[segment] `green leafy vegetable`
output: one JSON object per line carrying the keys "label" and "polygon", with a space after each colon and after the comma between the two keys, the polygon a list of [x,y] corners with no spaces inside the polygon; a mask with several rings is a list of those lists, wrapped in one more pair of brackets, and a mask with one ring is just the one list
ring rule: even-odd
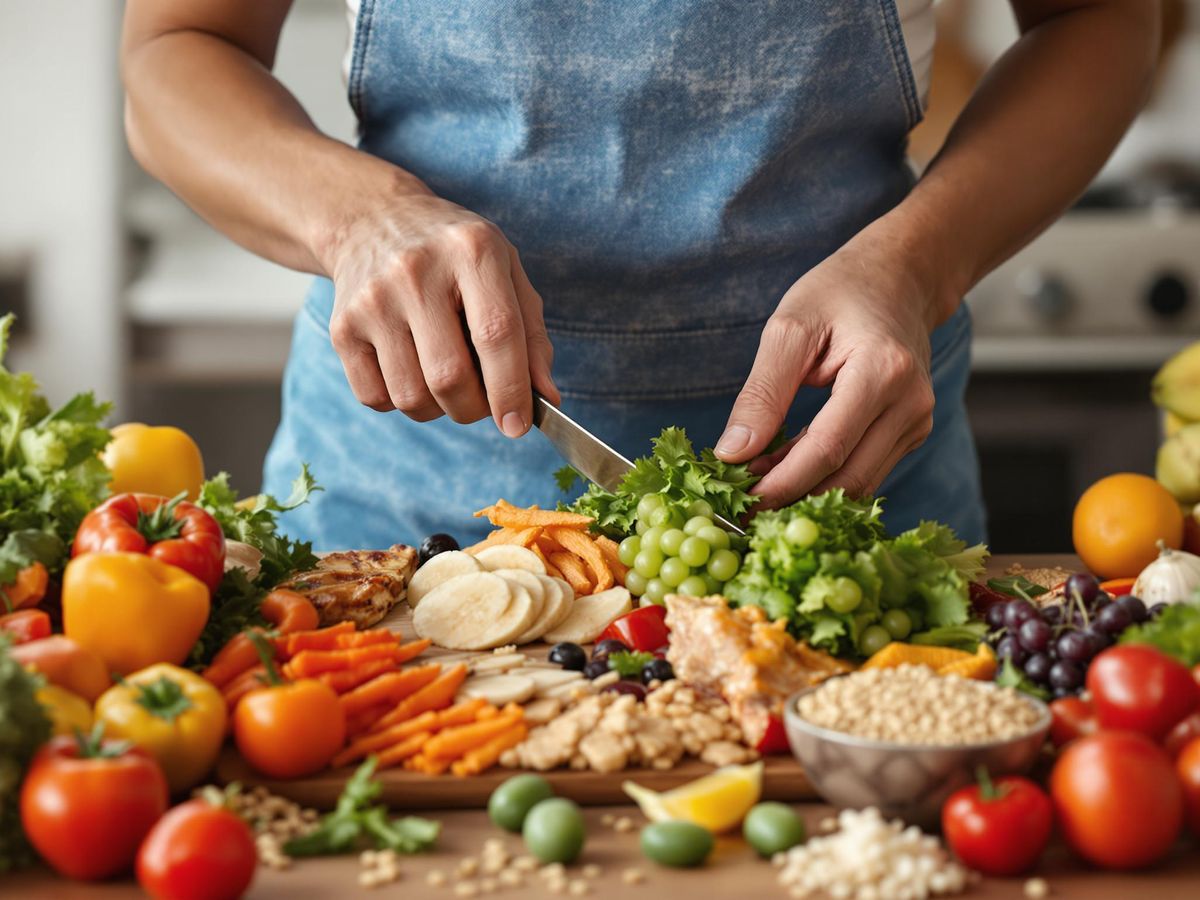
{"label": "green leafy vegetable", "polygon": [[53,573],[61,571],[80,520],[108,494],[109,473],[98,456],[111,437],[102,424],[111,406],[97,402],[91,393],[80,393],[53,412],[30,373],[11,373],[2,365],[14,316],[0,317],[0,585],[11,583],[19,570],[39,560]]}
{"label": "green leafy vegetable", "polygon": [[986,623],[982,621],[973,621],[965,624],[943,626],[911,635],[907,640],[912,644],[950,647],[972,653],[977,651],[980,643],[986,635],[988,630]]}
{"label": "green leafy vegetable", "polygon": [[187,664],[198,671],[208,665],[216,654],[232,637],[248,628],[268,624],[261,614],[262,602],[269,589],[250,580],[243,569],[235,568],[226,572],[212,597],[209,617],[201,634],[191,649]]}
{"label": "green leafy vegetable", "polygon": [[377,759],[371,755],[347,782],[334,810],[321,819],[316,830],[304,836],[290,840],[283,847],[284,852],[295,857],[330,855],[352,852],[364,844],[405,854],[420,852],[433,846],[439,835],[441,823],[416,817],[389,818],[386,806],[374,803],[382,789],[381,783],[373,777]]}
{"label": "green leafy vegetable", "polygon": [[995,683],[1002,687],[1011,687],[1030,696],[1043,700],[1050,700],[1050,694],[1047,690],[1031,681],[1013,662],[1011,656],[1005,656],[1000,673],[996,676]]}
{"label": "green leafy vegetable", "polygon": [[1187,602],[1171,604],[1155,619],[1127,628],[1121,635],[1120,642],[1149,644],[1189,666],[1200,664],[1200,596]]}
{"label": "green leafy vegetable", "polygon": [[986,583],[988,587],[997,592],[1018,598],[1029,599],[1049,592],[1047,588],[1031,581],[1020,575],[1011,575],[998,578],[989,579]]}
{"label": "green leafy vegetable", "polygon": [[[840,488],[822,494],[806,497],[786,509],[759,513],[750,523],[748,553],[737,576],[726,586],[726,593],[736,604],[761,606],[772,619],[786,618],[791,633],[835,654],[859,656],[858,640],[867,627],[879,623],[888,609],[901,609],[914,614],[926,630],[922,640],[954,646],[978,644],[977,626],[971,625],[968,584],[982,572],[988,551],[981,544],[969,548],[945,525],[927,521],[891,539],[881,523],[882,501],[849,499]],[[861,590],[862,598],[851,610],[840,612],[838,579],[851,578]],[[817,538],[802,546],[788,536],[788,525],[801,518],[817,526]]]}
{"label": "green leafy vegetable", "polygon": [[578,481],[583,480],[583,476],[575,469],[571,466],[567,465],[555,471],[553,476],[556,484],[561,492],[566,493],[570,491]]}
{"label": "green leafy vegetable", "polygon": [[9,653],[10,637],[0,632],[0,874],[31,863],[34,857],[22,831],[18,801],[19,789],[27,767],[38,747],[50,737],[51,725],[45,711],[34,695],[42,681],[41,676],[32,674],[14,660]]}
{"label": "green leafy vegetable", "polygon": [[[637,458],[615,493],[593,484],[568,508],[573,511],[594,516],[596,529],[613,537],[621,537],[633,531],[638,501],[647,494],[660,493],[681,507],[699,499],[707,501],[716,513],[730,520],[736,520],[750,508],[755,499],[747,492],[759,478],[750,473],[747,466],[726,463],[716,457],[711,449],[704,449],[698,457],[683,428],[667,427],[653,442],[652,455]],[[566,470],[559,470],[555,475],[556,482],[565,492],[575,483]]]}
{"label": "green leafy vegetable", "polygon": [[618,673],[621,678],[629,678],[640,675],[642,668],[655,658],[653,653],[649,652],[618,651],[609,655],[608,660],[610,670]]}

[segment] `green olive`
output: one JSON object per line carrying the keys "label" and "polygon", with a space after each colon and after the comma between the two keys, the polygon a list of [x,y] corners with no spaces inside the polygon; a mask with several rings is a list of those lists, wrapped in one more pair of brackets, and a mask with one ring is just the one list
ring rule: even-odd
{"label": "green olive", "polygon": [[747,815],[743,824],[743,834],[745,839],[760,856],[768,858],[779,852],[783,852],[803,842],[806,838],[806,830],[803,820],[789,807],[779,802],[763,802],[754,806]]}
{"label": "green olive", "polygon": [[512,832],[520,832],[527,815],[532,808],[543,800],[553,797],[553,791],[546,779],[534,774],[522,774],[507,779],[492,792],[488,802],[488,814],[492,822],[499,827]]}
{"label": "green olive", "polygon": [[577,858],[585,843],[585,827],[582,815],[577,805],[571,801],[563,798],[544,799],[531,809],[525,817],[522,832],[526,846],[530,853],[543,863],[558,863],[569,864]]}
{"label": "green olive", "polygon": [[710,832],[698,825],[684,821],[663,821],[649,824],[641,832],[640,844],[643,855],[659,864],[674,867],[693,867],[703,864],[714,847],[714,839]]}

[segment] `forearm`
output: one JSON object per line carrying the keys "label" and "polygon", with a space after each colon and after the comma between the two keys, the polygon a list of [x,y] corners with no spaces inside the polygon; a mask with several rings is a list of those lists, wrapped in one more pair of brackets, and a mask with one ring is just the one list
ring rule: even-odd
{"label": "forearm", "polygon": [[[1081,3],[1026,25],[1018,42],[992,67],[953,128],[942,150],[909,196],[877,224],[884,239],[897,243],[932,288],[930,326],[948,318],[969,288],[1043,229],[1068,207],[1099,170],[1143,102],[1151,80],[1158,39],[1157,4],[1136,1]],[[1029,2],[1017,6],[1047,6]]]}
{"label": "forearm", "polygon": [[327,275],[321,249],[341,227],[338,210],[346,210],[355,196],[379,198],[391,189],[422,189],[419,182],[393,166],[321,134],[298,103],[261,62],[227,40],[198,30],[176,30],[152,38],[123,53],[123,72],[127,90],[126,119],[130,145],[138,161],[216,227],[252,251],[292,268]]}

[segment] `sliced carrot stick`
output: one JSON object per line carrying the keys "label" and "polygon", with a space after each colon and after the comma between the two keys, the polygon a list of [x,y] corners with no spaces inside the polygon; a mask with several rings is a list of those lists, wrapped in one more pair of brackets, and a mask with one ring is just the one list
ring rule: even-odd
{"label": "sliced carrot stick", "polygon": [[372,629],[364,631],[344,633],[337,636],[335,649],[347,649],[383,643],[390,643],[399,644],[399,640],[396,634],[386,629]]}
{"label": "sliced carrot stick", "polygon": [[394,658],[397,664],[400,665],[413,659],[420,655],[431,646],[432,642],[430,639],[420,639],[411,642],[399,645],[397,652]]}
{"label": "sliced carrot stick", "polygon": [[382,659],[396,660],[401,649],[393,644],[376,644],[364,647],[341,650],[303,650],[295,655],[283,668],[286,676],[292,679],[311,677],[327,672],[354,668]]}
{"label": "sliced carrot stick", "polygon": [[420,732],[378,754],[377,759],[377,770],[399,765],[405,760],[417,754],[425,744],[431,736],[429,732]]}
{"label": "sliced carrot stick", "polygon": [[373,732],[362,736],[353,741],[335,756],[330,765],[335,769],[364,758],[371,753],[394,745],[419,732],[427,731],[431,733],[435,731],[438,714],[431,711],[380,732]]}
{"label": "sliced carrot stick", "polygon": [[315,607],[309,599],[298,592],[286,589],[274,589],[265,596],[260,607],[261,614],[279,633],[284,635],[317,628],[319,621],[319,615]]}
{"label": "sliced carrot stick", "polygon": [[451,760],[430,760],[422,754],[418,754],[405,761],[405,768],[409,770],[428,775],[435,776],[443,774],[449,767]]}
{"label": "sliced carrot stick", "polygon": [[304,650],[329,650],[336,649],[338,636],[356,631],[354,623],[349,621],[344,621],[325,628],[312,630],[298,631],[287,635],[286,642],[286,651],[289,656],[293,656]]}
{"label": "sliced carrot stick", "polygon": [[444,759],[457,759],[474,749],[484,744],[522,720],[522,714],[519,710],[514,712],[473,723],[443,730],[430,740],[423,751],[424,755],[433,760]]}
{"label": "sliced carrot stick", "polygon": [[225,685],[222,692],[227,708],[230,713],[236,708],[238,702],[248,693],[266,684],[266,671],[264,666],[260,664],[250,668]]}
{"label": "sliced carrot stick", "polygon": [[369,663],[356,669],[352,669],[329,672],[316,676],[317,680],[321,681],[339,694],[343,694],[374,679],[379,676],[396,670],[397,666],[393,660],[385,659]]}
{"label": "sliced carrot stick", "polygon": [[451,770],[453,774],[460,777],[480,774],[495,765],[504,752],[522,742],[528,734],[528,727],[522,722],[518,722],[480,746],[468,752],[460,759],[452,763]]}
{"label": "sliced carrot stick", "polygon": [[232,637],[217,653],[208,667],[202,672],[202,676],[216,687],[222,689],[248,670],[259,664],[259,658],[253,643],[248,634],[241,632]]}
{"label": "sliced carrot stick", "polygon": [[389,707],[385,705],[380,705],[362,711],[346,718],[346,730],[347,736],[351,742],[370,732],[379,719],[388,712]]}
{"label": "sliced carrot stick", "polygon": [[465,663],[460,663],[444,670],[435,680],[406,698],[390,712],[378,721],[371,730],[379,731],[428,711],[442,709],[450,706],[456,693],[466,678],[468,669]]}
{"label": "sliced carrot stick", "polygon": [[340,703],[347,716],[353,715],[363,710],[377,705],[394,704],[415,693],[435,680],[441,672],[441,666],[435,662],[425,665],[384,674],[356,688],[340,697]]}

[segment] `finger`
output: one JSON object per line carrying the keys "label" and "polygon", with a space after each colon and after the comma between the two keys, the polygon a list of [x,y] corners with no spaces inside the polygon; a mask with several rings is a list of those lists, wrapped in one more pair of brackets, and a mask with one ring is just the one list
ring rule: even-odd
{"label": "finger", "polygon": [[807,430],[806,426],[794,437],[788,440],[782,445],[772,452],[758,457],[751,461],[748,466],[751,473],[760,477],[764,475],[777,465],[790,451],[793,446],[797,443]]}
{"label": "finger", "polygon": [[542,298],[533,287],[519,260],[517,253],[514,248],[510,253],[510,266],[513,283],[524,324],[530,375],[532,387],[553,404],[557,406],[561,403],[561,396],[552,378],[553,347],[544,323]]}
{"label": "finger", "polygon": [[376,411],[385,412],[394,409],[373,345],[360,339],[352,333],[352,329],[343,318],[335,318],[330,325],[331,343],[339,357],[351,390],[358,402]]}
{"label": "finger", "polygon": [[422,286],[423,293],[419,302],[412,304],[408,320],[425,384],[441,409],[456,422],[466,424],[488,416],[488,404],[456,310],[456,298],[452,296],[452,283],[440,281]]}
{"label": "finger", "polygon": [[425,383],[418,354],[410,331],[405,327],[395,329],[377,343],[376,353],[391,402],[394,407],[415,421],[424,422],[440,417],[443,411]]}
{"label": "finger", "polygon": [[919,444],[918,428],[911,420],[909,410],[893,406],[870,426],[843,466],[815,487],[811,493],[821,493],[835,487],[843,488],[850,496],[857,498],[873,494],[886,476],[904,456]]}
{"label": "finger", "polygon": [[769,444],[783,422],[799,388],[820,353],[817,336],[811,328],[793,317],[776,314],[766,324],[751,372],[732,409],[725,431],[715,447],[716,454],[727,462],[739,462],[753,458]]}
{"label": "finger", "polygon": [[507,253],[502,257],[487,248],[477,258],[475,263],[459,274],[459,282],[471,340],[477,354],[492,416],[502,433],[512,438],[521,437],[532,424],[532,401],[530,367],[522,310],[518,302]]}

